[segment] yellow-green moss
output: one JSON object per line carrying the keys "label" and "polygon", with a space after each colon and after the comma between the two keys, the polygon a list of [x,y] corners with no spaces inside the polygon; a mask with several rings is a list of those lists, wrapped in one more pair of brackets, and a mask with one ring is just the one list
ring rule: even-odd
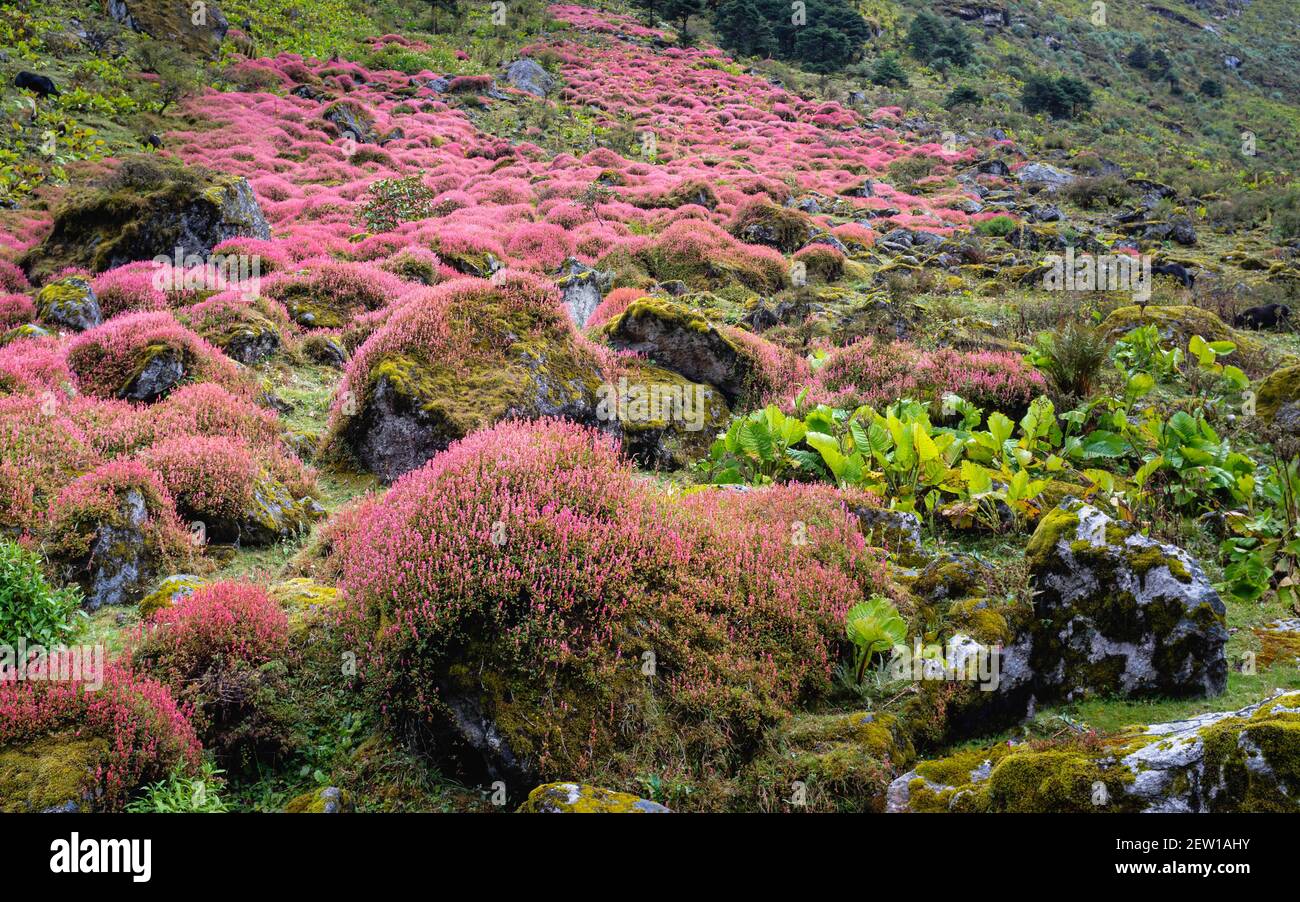
{"label": "yellow-green moss", "polygon": [[108,753],[108,743],[101,738],[60,735],[37,739],[26,744],[0,749],[0,813],[37,812],[74,802],[82,809],[86,808],[85,795],[92,782],[95,769]]}

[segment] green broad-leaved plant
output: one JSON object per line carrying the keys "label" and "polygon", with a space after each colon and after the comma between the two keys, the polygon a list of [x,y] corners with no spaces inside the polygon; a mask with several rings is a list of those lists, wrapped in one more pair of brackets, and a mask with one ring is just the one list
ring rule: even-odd
{"label": "green broad-leaved plant", "polygon": [[857,681],[861,683],[867,667],[873,656],[886,652],[905,643],[907,636],[907,626],[897,609],[889,600],[880,596],[873,596],[869,600],[853,606],[845,616],[845,634],[854,647],[854,663]]}

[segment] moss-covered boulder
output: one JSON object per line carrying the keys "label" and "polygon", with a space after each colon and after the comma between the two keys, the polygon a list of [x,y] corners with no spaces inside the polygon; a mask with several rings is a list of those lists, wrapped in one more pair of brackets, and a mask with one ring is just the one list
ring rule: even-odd
{"label": "moss-covered boulder", "polygon": [[156,612],[173,606],[177,601],[192,594],[204,582],[200,577],[189,574],[178,574],[167,577],[159,582],[156,588],[140,600],[139,612],[142,619],[146,619]]}
{"label": "moss-covered boulder", "polygon": [[1103,739],[1083,738],[1045,744],[1028,743],[968,749],[943,759],[924,762],[892,783],[888,792],[889,812],[1100,812],[1131,811],[1169,813],[1300,812],[1300,692],[1279,695],[1237,711],[1206,714],[1186,720],[1134,728]]}
{"label": "moss-covered boulder", "polygon": [[201,16],[196,6],[189,0],[109,0],[107,7],[109,15],[118,22],[157,41],[180,47],[188,52],[215,58],[228,29],[228,22],[216,3],[203,3]]}
{"label": "moss-covered boulder", "polygon": [[1041,695],[1071,697],[1091,693],[1142,696],[1215,695],[1224,690],[1227,678],[1225,607],[1198,562],[1183,550],[1149,539],[1078,499],[1069,498],[1042,518],[1026,550],[1035,609],[1033,660]]}
{"label": "moss-covered boulder", "polygon": [[100,325],[103,320],[101,309],[89,280],[79,276],[68,276],[46,284],[37,295],[36,306],[41,320],[47,324],[79,332]]}
{"label": "moss-covered boulder", "polygon": [[726,428],[731,413],[721,393],[711,386],[689,381],[676,373],[638,361],[628,362],[626,372],[600,386],[596,414],[598,419],[615,427],[623,442],[625,451],[644,468],[672,470],[686,466],[705,455],[718,432]]}
{"label": "moss-covered boulder", "polygon": [[629,794],[578,783],[556,782],[539,786],[530,793],[527,799],[518,809],[518,813],[598,813],[603,814],[626,813],[670,813],[670,809],[658,803]]}
{"label": "moss-covered boulder", "polygon": [[20,263],[33,281],[40,282],[65,268],[78,267],[97,273],[131,262],[166,257],[197,255],[206,261],[214,245],[233,237],[270,238],[269,226],[245,178],[220,174],[199,166],[186,165],[150,156],[126,158],[102,183],[73,192],[56,209],[51,233],[22,257]]}
{"label": "moss-covered boulder", "polygon": [[402,306],[358,350],[340,392],[333,431],[360,464],[387,483],[420,466],[452,442],[502,419],[556,416],[596,425],[597,389],[605,382],[597,351],[581,338],[564,310],[555,287],[523,273],[490,282],[460,280],[427,290]]}
{"label": "moss-covered boulder", "polygon": [[373,116],[363,107],[351,100],[341,100],[333,103],[323,111],[322,118],[334,125],[343,137],[350,137],[358,143],[367,144],[377,143],[378,139],[375,129]]}
{"label": "moss-covered boulder", "polygon": [[1300,401],[1300,365],[1281,367],[1268,375],[1256,388],[1256,412],[1259,417],[1270,422],[1278,420],[1281,412],[1283,422],[1300,421],[1295,409]]}
{"label": "moss-covered boulder", "polygon": [[685,379],[714,386],[722,393],[728,404],[735,405],[745,395],[755,376],[754,362],[737,343],[699,314],[681,305],[660,297],[646,297],[635,301],[621,314],[606,325],[603,333],[609,344],[618,349],[634,351],[656,364],[681,374]]}
{"label": "moss-covered boulder", "polygon": [[859,711],[846,713],[794,715],[769,734],[766,751],[754,761],[743,779],[746,799],[741,806],[763,811],[863,812],[884,811],[886,790],[894,778],[916,759],[909,735],[895,715]]}
{"label": "moss-covered boulder", "polygon": [[297,577],[272,585],[268,592],[282,607],[288,620],[291,638],[305,636],[318,626],[328,626],[340,615],[344,607],[344,595],[336,588],[306,577]]}
{"label": "moss-covered boulder", "polygon": [[86,790],[109,750],[107,741],[98,737],[79,737],[72,732],[43,738],[0,749],[0,813],[49,812],[77,812],[93,806],[93,798]]}
{"label": "moss-covered boulder", "polygon": [[350,793],[337,787],[328,786],[297,796],[288,802],[284,810],[288,813],[347,813],[355,810],[355,804]]}

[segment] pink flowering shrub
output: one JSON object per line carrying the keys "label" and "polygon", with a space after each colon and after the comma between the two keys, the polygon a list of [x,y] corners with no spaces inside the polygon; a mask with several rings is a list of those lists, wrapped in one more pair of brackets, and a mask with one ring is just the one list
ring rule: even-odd
{"label": "pink flowering shrub", "polygon": [[63,350],[58,339],[52,336],[20,338],[0,347],[0,393],[15,392],[66,395],[74,384],[74,376],[67,364]]}
{"label": "pink flowering shrub", "polygon": [[[679,280],[693,288],[710,289],[736,281],[756,291],[769,292],[780,290],[786,283],[787,263],[779,252],[771,248],[742,244],[720,227],[707,222],[691,221],[678,221],[650,240],[634,255],[637,262],[643,265],[651,276],[660,282]],[[617,250],[609,263],[618,267]]]}
{"label": "pink flowering shrub", "polygon": [[125,397],[132,388],[134,380],[146,363],[161,353],[179,356],[183,369],[182,381],[216,381],[229,387],[238,387],[241,381],[234,364],[216,348],[180,324],[168,311],[128,313],[76,336],[67,346],[66,360],[81,391],[97,397]]}
{"label": "pink flowering shrub", "polygon": [[644,291],[635,288],[626,287],[614,289],[606,295],[592,313],[586,324],[588,329],[593,329],[606,323],[623,313],[631,303],[646,295]]}
{"label": "pink flowering shrub", "polygon": [[285,613],[263,587],[247,583],[219,582],[198,587],[192,594],[156,611],[137,631],[130,646],[131,666],[170,687],[176,696],[192,708],[194,725],[204,743],[227,766],[239,766],[278,750],[288,738],[277,734],[282,728],[270,702],[278,692],[279,674],[261,669],[263,665],[287,655],[289,648],[289,625]]}
{"label": "pink flowering shrub", "polygon": [[11,293],[20,293],[28,291],[32,287],[22,269],[8,260],[0,259],[0,292]]}
{"label": "pink flowering shrub", "polygon": [[0,331],[6,330],[15,326],[36,321],[36,308],[30,297],[22,294],[0,294]]}
{"label": "pink flowering shrub", "polygon": [[190,538],[177,515],[173,499],[158,476],[138,460],[121,459],[102,465],[69,483],[50,504],[45,528],[47,547],[53,556],[70,561],[80,561],[86,558],[102,526],[125,526],[124,506],[129,493],[137,494],[143,499],[147,518],[139,527],[144,539],[144,550],[152,558],[172,567],[188,562],[191,552]]}
{"label": "pink flowering shrub", "polygon": [[835,351],[816,375],[808,403],[826,403],[846,408],[866,404],[879,408],[901,399],[932,402],[932,411],[938,412],[937,404],[946,393],[954,393],[984,409],[1013,413],[1024,410],[1034,398],[1047,391],[1046,381],[1040,373],[1024,363],[1021,356],[1013,353],[988,351],[966,352],[950,348],[928,351],[904,342],[889,343],[871,338],[865,338],[849,346]]}
{"label": "pink flowering shrub", "polygon": [[805,384],[811,377],[811,370],[806,360],[793,352],[751,332],[733,326],[721,326],[720,330],[741,352],[750,362],[750,375],[746,393],[758,403],[765,403],[778,397],[794,386]]}
{"label": "pink flowering shrub", "polygon": [[[185,712],[165,686],[156,681],[138,675],[119,663],[108,661],[104,664],[103,685],[96,688],[83,679],[0,680],[0,748],[10,748],[30,742],[49,742],[52,735],[99,740],[105,745],[73,799],[82,809],[116,811],[123,808],[133,792],[147,783],[163,779],[177,769],[192,770],[198,767],[201,747]],[[72,673],[74,669],[65,653],[51,656],[47,665],[53,673]]]}
{"label": "pink flowering shrub", "polygon": [[513,230],[506,246],[506,252],[525,267],[550,271],[555,270],[573,251],[572,241],[564,229],[557,225],[546,223],[530,223]]}
{"label": "pink flowering shrub", "polygon": [[259,466],[245,442],[227,437],[184,436],[167,440],[151,447],[140,455],[141,461],[158,475],[162,483],[173,497],[182,516],[205,521],[235,518],[247,510],[252,500],[259,474]]}
{"label": "pink flowering shrub", "polygon": [[[788,487],[747,496],[712,493],[678,505],[643,481],[606,436],[562,421],[511,422],[475,433],[397,482],[387,495],[365,505],[339,543],[346,589],[362,635],[374,637],[364,676],[392,718],[408,723],[437,725],[437,675],[469,662],[494,674],[485,713],[505,730],[504,740],[515,753],[537,762],[542,774],[583,778],[630,772],[636,766],[634,748],[660,742],[683,751],[678,760],[736,763],[790,706],[827,693],[845,609],[884,580],[882,561],[864,542],[844,497],[824,488]],[[636,672],[643,651],[654,649],[659,676],[652,691]],[[790,514],[797,514],[814,538],[807,546],[790,541]],[[651,690],[663,717],[625,722],[628,712],[644,711]],[[533,705],[555,711],[556,717],[528,717]]]}
{"label": "pink flowering shrub", "polygon": [[167,293],[154,285],[164,283],[162,279],[157,278],[163,266],[150,260],[132,263],[109,270],[95,277],[91,283],[100,305],[103,316],[107,319],[129,312],[166,310],[168,303]]}
{"label": "pink flowering shrub", "polygon": [[147,658],[153,671],[173,670],[173,675],[187,676],[202,668],[215,657],[237,660],[247,664],[259,665],[284,652],[288,643],[288,623],[285,613],[260,585],[234,582],[219,582],[201,586],[192,594],[158,610],[137,632],[131,655],[137,664]]}
{"label": "pink flowering shrub", "polygon": [[263,294],[284,304],[293,320],[302,325],[314,328],[338,328],[346,325],[353,315],[381,308],[399,299],[409,290],[410,286],[395,275],[373,264],[336,261],[313,261],[307,269],[275,274],[262,282]]}
{"label": "pink flowering shrub", "polygon": [[61,489],[76,476],[98,465],[101,459],[87,434],[66,413],[66,408],[36,396],[15,395],[0,398],[0,506],[0,532],[33,532],[43,521],[46,508]]}

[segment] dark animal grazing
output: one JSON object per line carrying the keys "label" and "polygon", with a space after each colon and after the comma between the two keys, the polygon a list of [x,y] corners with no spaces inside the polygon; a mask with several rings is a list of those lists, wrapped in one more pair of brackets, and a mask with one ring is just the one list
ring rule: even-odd
{"label": "dark animal grazing", "polygon": [[1256,330],[1275,328],[1279,325],[1289,321],[1290,311],[1289,306],[1278,304],[1267,304],[1246,309],[1234,319],[1234,326],[1238,328],[1246,328]]}
{"label": "dark animal grazing", "polygon": [[1194,285],[1195,277],[1189,270],[1180,264],[1179,263],[1157,263],[1152,266],[1152,272],[1167,275],[1179,280],[1185,288],[1191,289]]}
{"label": "dark animal grazing", "polygon": [[144,139],[143,143],[156,149],[162,149],[164,145],[161,137],[155,133],[151,133]]}
{"label": "dark animal grazing", "polygon": [[42,97],[48,97],[60,93],[52,79],[29,71],[20,71],[15,78],[14,84],[17,88],[30,90]]}

